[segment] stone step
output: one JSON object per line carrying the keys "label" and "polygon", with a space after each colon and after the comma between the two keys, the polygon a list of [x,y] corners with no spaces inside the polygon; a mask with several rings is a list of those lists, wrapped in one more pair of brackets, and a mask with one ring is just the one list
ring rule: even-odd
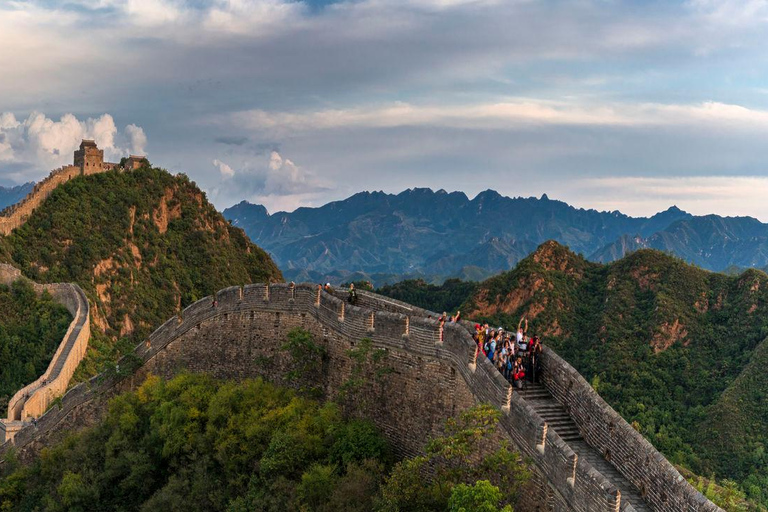
{"label": "stone step", "polygon": [[638,512],[651,512],[650,507],[644,502],[637,489],[608,461],[596,450],[588,445],[582,437],[577,425],[562,405],[540,384],[529,384],[527,389],[517,391],[520,395],[539,415],[547,423],[548,427],[558,434],[578,455],[584,461],[590,464],[616,486],[622,494],[621,510],[625,509],[630,505]]}

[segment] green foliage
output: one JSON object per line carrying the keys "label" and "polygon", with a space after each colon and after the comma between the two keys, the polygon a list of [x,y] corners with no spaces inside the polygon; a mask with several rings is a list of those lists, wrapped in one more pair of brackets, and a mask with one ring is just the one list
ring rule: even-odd
{"label": "green foliage", "polygon": [[430,284],[421,279],[411,279],[384,286],[376,290],[377,293],[432,311],[440,313],[444,311],[451,313],[456,311],[465,300],[474,293],[479,283],[465,282],[458,279],[448,279],[441,286]]}
{"label": "green foliage", "polygon": [[21,511],[105,510],[347,510],[370,510],[385,471],[389,450],[386,443],[368,422],[346,422],[333,402],[323,405],[259,380],[224,383],[202,375],[182,375],[166,382],[152,376],[136,390],[113,399],[102,423],[73,436],[54,448],[46,449],[31,466],[11,465],[0,480],[0,510]]}
{"label": "green foliage", "polygon": [[25,275],[39,282],[77,282],[87,294],[92,307],[92,330],[104,333],[93,342],[75,379],[84,379],[102,371],[127,351],[113,347],[117,340],[127,336],[126,346],[133,347],[162,323],[188,305],[227,286],[281,280],[281,274],[267,254],[248,240],[243,231],[230,225],[207,200],[204,193],[184,175],[173,176],[164,170],[146,166],[130,172],[113,171],[75,178],[57,187],[24,224],[7,237],[0,238],[0,254],[23,271]]}
{"label": "green foliage", "polygon": [[731,480],[724,480],[719,483],[712,479],[707,479],[700,476],[690,475],[687,480],[699,491],[714,503],[728,512],[746,512],[758,509],[754,505],[747,501],[745,494],[739,487],[738,483]]}
{"label": "green foliage", "polygon": [[498,487],[494,486],[487,480],[480,480],[473,485],[459,484],[453,488],[449,502],[449,512],[513,512],[512,506],[508,505],[501,509],[498,506],[502,499],[502,494]]}
{"label": "green foliage", "polygon": [[226,510],[230,512],[272,511],[353,512],[444,511],[450,502],[466,508],[468,503],[504,505],[512,503],[528,473],[527,465],[502,443],[490,442],[498,436],[495,426],[499,413],[488,406],[479,407],[446,424],[446,436],[433,439],[425,456],[404,459],[391,468],[391,449],[368,420],[345,420],[334,402],[322,404],[260,380],[219,381],[203,374],[182,374],[167,382],[151,375],[136,391],[125,393],[111,400],[103,421],[45,450],[28,466],[20,465],[11,451],[0,471],[0,511],[41,511],[54,512],[96,510],[144,511]]}
{"label": "green foliage", "polygon": [[38,296],[29,282],[19,279],[10,286],[0,285],[0,410],[4,411],[11,396],[25,385],[35,380],[44,373],[72,320],[71,316],[63,305],[59,304],[46,292]]}
{"label": "green foliage", "polygon": [[351,464],[362,463],[366,460],[376,460],[388,463],[391,459],[391,454],[389,446],[381,436],[373,423],[367,420],[350,420],[335,432],[335,441],[330,449],[330,460],[341,467],[346,467]]}
{"label": "green foliage", "polygon": [[513,270],[484,282],[464,307],[478,319],[513,328],[522,314],[530,318],[530,332],[538,334],[585,377],[608,403],[672,461],[701,474],[711,474],[736,481],[747,498],[768,508],[768,455],[764,452],[768,431],[768,377],[764,371],[768,355],[768,275],[751,269],[736,277],[707,272],[658,251],[642,250],[607,266],[590,263],[559,245],[547,243]]}
{"label": "green foliage", "polygon": [[291,359],[291,368],[284,376],[289,383],[297,384],[301,391],[318,397],[322,390],[312,384],[318,381],[317,376],[322,374],[322,366],[326,352],[324,347],[315,343],[310,332],[299,327],[297,327],[288,332],[286,341],[281,348],[288,353]]}
{"label": "green foliage", "polygon": [[370,338],[364,338],[354,347],[346,352],[352,362],[350,375],[340,388],[340,397],[342,401],[349,399],[358,401],[360,406],[364,408],[368,405],[365,401],[367,394],[359,393],[363,388],[381,384],[386,375],[392,372],[392,368],[386,365],[386,360],[388,353],[385,349],[375,348]]}
{"label": "green foliage", "polygon": [[529,461],[523,461],[519,454],[510,450],[508,444],[500,439],[497,429],[500,413],[497,409],[487,405],[480,405],[462,413],[458,418],[452,418],[446,421],[445,434],[434,438],[428,443],[425,456],[412,458],[396,464],[382,491],[382,511],[405,511],[444,510],[448,508],[457,486],[474,484],[479,480],[487,480],[494,491],[482,484],[478,489],[459,487],[455,498],[458,506],[464,506],[473,495],[478,498],[492,496],[493,510],[498,510],[498,505],[504,506],[504,511],[511,511],[511,505],[516,501],[522,485],[530,478]]}

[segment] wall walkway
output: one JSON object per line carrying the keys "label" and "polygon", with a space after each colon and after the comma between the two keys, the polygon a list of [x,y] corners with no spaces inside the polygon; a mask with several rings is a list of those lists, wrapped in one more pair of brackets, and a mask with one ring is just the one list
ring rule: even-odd
{"label": "wall walkway", "polygon": [[[38,294],[48,291],[56,301],[64,305],[73,317],[66,333],[43,375],[14,394],[9,402],[7,419],[0,420],[0,442],[12,439],[16,432],[28,424],[31,419],[41,417],[51,404],[65,393],[74,372],[85,354],[90,337],[90,329],[89,306],[86,296],[80,287],[74,284],[45,284],[31,283]],[[18,269],[6,264],[0,264],[0,283],[8,285],[19,279],[24,279]]]}
{"label": "wall walkway", "polygon": [[[36,428],[28,427],[18,433],[13,443],[23,458],[61,437],[65,431],[95,422],[110,396],[139,384],[145,374],[153,373],[169,376],[181,370],[206,371],[215,375],[241,378],[263,373],[277,375],[282,367],[259,366],[261,361],[278,359],[282,337],[290,326],[304,326],[331,348],[331,376],[350,371],[346,349],[364,337],[372,338],[374,345],[391,352],[397,383],[376,398],[384,403],[375,419],[387,436],[402,443],[408,452],[417,450],[437,421],[473,403],[491,403],[503,411],[501,427],[522,453],[530,457],[543,480],[538,487],[538,496],[528,510],[595,512],[636,511],[611,481],[563,440],[521,395],[517,394],[486,358],[475,359],[475,345],[465,325],[448,324],[441,328],[436,320],[421,316],[425,311],[373,294],[360,292],[359,308],[311,285],[263,284],[224,289],[216,295],[217,306],[213,307],[213,297],[207,297],[186,308],[179,317],[172,317],[134,350],[143,363],[129,379],[105,374],[68,391],[59,407],[52,408],[40,418]],[[544,351],[545,384],[550,393],[565,406],[581,430],[583,438],[639,490],[652,511],[720,511],[690,486],[658,452],[638,435],[590,389],[576,371],[549,350]],[[448,383],[432,394],[431,371]],[[0,447],[0,460],[10,447],[10,442]],[[325,389],[331,392],[338,378]],[[415,421],[423,428],[414,433]]]}

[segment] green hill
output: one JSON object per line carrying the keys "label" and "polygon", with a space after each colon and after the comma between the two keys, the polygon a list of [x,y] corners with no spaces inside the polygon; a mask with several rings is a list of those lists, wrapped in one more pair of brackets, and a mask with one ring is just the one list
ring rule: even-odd
{"label": "green hill", "polygon": [[521,315],[528,316],[532,332],[544,335],[544,340],[580,371],[607,401],[673,462],[685,466],[698,473],[737,480],[753,499],[768,506],[768,497],[761,489],[768,489],[768,461],[763,448],[768,435],[768,416],[763,398],[768,390],[764,373],[768,334],[768,274],[751,269],[736,277],[708,272],[657,251],[643,249],[607,266],[591,263],[554,242],[547,242],[514,269],[483,282],[461,308],[467,316],[515,328]]}
{"label": "green hill", "polygon": [[131,347],[174,314],[196,300],[227,286],[247,283],[283,280],[280,271],[265,252],[249,241],[241,229],[233,227],[216,211],[196,185],[183,174],[174,176],[161,169],[145,167],[131,172],[114,171],[76,178],[58,187],[21,227],[0,241],[5,260],[20,268],[25,275],[39,282],[76,282],[84,289],[92,306],[92,321],[95,334],[88,357],[78,373],[79,379],[95,373],[102,362],[113,359],[115,347]]}

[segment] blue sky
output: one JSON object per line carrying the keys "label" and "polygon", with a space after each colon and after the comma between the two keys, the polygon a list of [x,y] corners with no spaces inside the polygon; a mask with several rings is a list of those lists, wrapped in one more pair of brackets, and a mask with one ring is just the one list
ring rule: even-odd
{"label": "blue sky", "polygon": [[95,137],[113,159],[129,152],[145,152],[155,164],[192,176],[220,209],[244,199],[265,204],[271,211],[320,204],[363,190],[399,191],[414,186],[462,190],[471,195],[490,187],[510,196],[548,195],[581,206],[647,216],[673,204],[697,214],[751,215],[768,222],[768,1],[694,0],[678,2],[591,0],[561,1],[505,0],[362,0],[351,2],[256,0],[106,0],[57,2],[49,1],[0,2],[0,184],[38,180],[51,169],[68,162],[80,137]]}

